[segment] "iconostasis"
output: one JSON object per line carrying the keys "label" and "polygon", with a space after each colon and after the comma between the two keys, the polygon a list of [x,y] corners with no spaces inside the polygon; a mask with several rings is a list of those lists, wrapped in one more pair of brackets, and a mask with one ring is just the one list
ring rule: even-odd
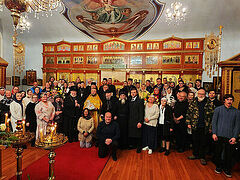
{"label": "iconostasis", "polygon": [[202,76],[203,48],[204,38],[194,38],[182,39],[173,36],[169,38],[161,40],[130,41],[114,38],[105,41],[97,42],[82,42],[74,43],[63,41],[55,43],[43,43],[43,81],[44,83],[52,76],[58,80],[63,79],[70,81],[74,80],[79,77],[82,80],[86,82],[90,79],[100,85],[102,79],[106,77],[112,77],[115,85],[121,86],[129,77],[142,83],[148,79],[155,82],[158,77],[166,77],[176,82],[178,77],[182,77],[187,82],[194,81]]}

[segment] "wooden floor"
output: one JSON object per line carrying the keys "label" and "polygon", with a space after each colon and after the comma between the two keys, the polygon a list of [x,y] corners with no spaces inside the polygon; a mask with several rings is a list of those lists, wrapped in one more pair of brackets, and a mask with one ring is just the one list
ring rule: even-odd
{"label": "wooden floor", "polygon": [[[124,151],[118,151],[118,161],[114,161],[110,158],[99,178],[101,180],[117,180],[121,179],[126,180],[159,180],[163,179],[170,180],[218,180],[227,179],[223,173],[219,175],[214,172],[215,167],[213,163],[209,162],[207,166],[202,166],[198,160],[191,161],[186,158],[192,153],[189,151],[181,154],[179,153],[173,152],[167,157],[162,153],[155,152],[151,155],[148,155],[147,152],[142,151],[142,153],[138,154],[133,150],[126,150]],[[15,149],[9,148],[3,151],[3,175],[6,176],[5,180],[6,180],[15,175],[16,171],[16,160]],[[35,161],[48,153],[49,152],[36,148],[28,147],[28,149],[25,149],[23,155],[23,168],[25,168]],[[232,180],[240,180],[240,166],[235,166],[233,170],[233,176]]]}
{"label": "wooden floor", "polygon": [[[133,150],[120,151],[118,155],[118,160],[115,162],[110,158],[102,173],[99,178],[101,180],[121,180],[119,179],[126,180],[177,180],[216,180],[227,179],[224,174],[216,174],[214,171],[215,167],[213,163],[209,162],[206,166],[201,165],[199,160],[188,160],[187,157],[192,153],[189,151],[184,153],[180,153],[172,152],[167,158],[163,153],[155,152],[151,155],[148,155],[146,151],[138,154]],[[232,180],[240,180],[240,167],[235,166],[233,172],[233,176]]]}
{"label": "wooden floor", "polygon": [[[4,180],[6,180],[12,177],[16,174],[16,158],[15,149],[13,148],[8,148],[4,150],[3,151],[3,177],[5,177]],[[49,152],[38,148],[28,146],[28,148],[23,150],[23,169],[27,167],[34,162],[40,158],[48,153]]]}

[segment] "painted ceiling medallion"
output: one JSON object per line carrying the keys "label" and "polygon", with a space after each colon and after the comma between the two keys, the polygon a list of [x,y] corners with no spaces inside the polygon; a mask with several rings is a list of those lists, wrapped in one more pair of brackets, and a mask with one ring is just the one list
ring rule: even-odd
{"label": "painted ceiling medallion", "polygon": [[70,23],[74,25],[78,29],[90,37],[98,41],[108,39],[113,37],[128,40],[133,40],[138,38],[147,32],[156,23],[158,19],[161,15],[165,5],[165,3],[163,3],[158,0],[109,0],[62,0],[63,4],[64,2],[65,9],[62,13]]}

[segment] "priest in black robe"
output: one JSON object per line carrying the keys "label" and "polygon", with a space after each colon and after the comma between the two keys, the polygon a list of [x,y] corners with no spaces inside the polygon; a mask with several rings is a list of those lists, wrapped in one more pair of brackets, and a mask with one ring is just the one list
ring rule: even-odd
{"label": "priest in black robe", "polygon": [[142,126],[144,119],[144,104],[143,100],[139,98],[138,93],[136,88],[132,88],[134,89],[131,89],[131,95],[129,103],[129,115],[128,128],[128,132],[129,148],[137,148],[137,153],[140,153],[142,148]]}
{"label": "priest in black robe", "polygon": [[80,116],[81,111],[80,110],[80,101],[78,97],[77,96],[77,90],[74,86],[70,88],[70,95],[65,98],[63,106],[64,106],[63,109],[64,127],[64,131],[66,136],[67,134],[70,143],[76,141],[77,141],[78,132],[77,129],[77,123]]}
{"label": "priest in black robe", "polygon": [[121,135],[120,136],[119,143],[119,147],[122,149],[126,149],[128,145],[128,124],[129,108],[129,104],[127,98],[127,92],[123,91],[125,90],[120,90],[119,95],[119,99],[116,103],[116,110],[114,118],[118,123],[120,128]]}
{"label": "priest in black robe", "polygon": [[117,98],[114,96],[112,96],[112,92],[109,90],[108,89],[105,93],[105,96],[102,101],[103,105],[102,106],[101,114],[103,115],[107,112],[111,112],[111,113],[113,117],[115,116],[116,106]]}

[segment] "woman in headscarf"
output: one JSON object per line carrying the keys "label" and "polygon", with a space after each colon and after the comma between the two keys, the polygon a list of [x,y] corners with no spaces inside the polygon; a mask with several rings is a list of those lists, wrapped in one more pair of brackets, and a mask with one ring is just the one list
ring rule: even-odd
{"label": "woman in headscarf", "polygon": [[170,87],[168,87],[166,91],[166,96],[164,96],[167,100],[167,104],[171,107],[173,108],[175,103],[175,99],[172,93],[172,88]]}
{"label": "woman in headscarf", "polygon": [[[37,119],[35,111],[35,107],[38,102],[38,98],[36,94],[33,94],[31,101],[29,102],[26,108],[26,124],[27,130],[34,133],[34,134],[36,133],[37,125]],[[33,147],[35,143],[35,140],[34,138],[31,144]]]}
{"label": "woman in headscarf", "polygon": [[36,135],[36,139],[38,139],[41,128],[42,129],[43,135],[47,135],[46,134],[47,125],[49,121],[53,121],[55,114],[55,109],[51,102],[47,100],[47,96],[46,93],[42,93],[44,94],[41,94],[41,101],[37,104],[35,108],[35,112],[37,117],[37,126]]}
{"label": "woman in headscarf", "polygon": [[83,115],[78,121],[77,130],[78,128],[79,133],[78,138],[80,142],[80,147],[82,148],[87,147],[85,148],[90,148],[91,146],[92,137],[92,133],[94,129],[94,121],[92,117],[91,117],[88,109],[86,107],[83,111]]}
{"label": "woman in headscarf", "polygon": [[63,113],[62,115],[63,111],[63,101],[60,95],[56,95],[54,98],[54,102],[52,103],[55,108],[55,113],[54,122],[58,123],[57,124],[57,133],[63,133],[64,129],[63,131]]}
{"label": "woman in headscarf", "polygon": [[22,102],[22,96],[20,92],[17,92],[14,96],[13,101],[10,105],[11,121],[12,126],[13,130],[14,133],[16,130],[16,125],[17,121],[20,121],[25,120],[25,108],[26,108],[24,104]]}

